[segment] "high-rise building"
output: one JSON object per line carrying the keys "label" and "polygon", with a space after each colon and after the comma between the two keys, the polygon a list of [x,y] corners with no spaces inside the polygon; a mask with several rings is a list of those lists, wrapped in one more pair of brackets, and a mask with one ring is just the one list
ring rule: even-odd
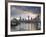
{"label": "high-rise building", "polygon": [[28,15],[28,19],[29,21],[29,17]]}
{"label": "high-rise building", "polygon": [[21,15],[20,17],[20,22],[21,20]]}

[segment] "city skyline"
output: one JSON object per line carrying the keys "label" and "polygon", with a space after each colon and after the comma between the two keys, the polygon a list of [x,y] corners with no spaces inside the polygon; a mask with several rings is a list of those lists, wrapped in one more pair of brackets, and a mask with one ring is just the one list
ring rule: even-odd
{"label": "city skyline", "polygon": [[[33,18],[33,19],[38,16],[38,12],[37,11],[39,11],[39,14],[40,14],[40,11],[39,10],[40,10],[40,7],[32,7],[31,5],[30,7],[27,6],[11,6],[11,19],[16,18],[19,19],[19,18],[21,16],[22,18],[26,18],[27,19],[27,16],[30,16],[30,18]],[[27,10],[31,7],[30,11]],[[33,11],[31,11],[31,9],[33,10],[34,9],[35,11],[33,12]],[[38,10],[35,10],[37,8]],[[37,13],[34,12],[36,11]],[[19,7],[20,7],[20,8]],[[27,8],[28,7],[28,8]],[[32,8],[33,8],[33,9]]]}
{"label": "city skyline", "polygon": [[[21,21],[22,19],[27,20],[29,20],[27,19],[31,20],[32,17],[32,20],[33,20],[32,16],[31,18],[30,15],[28,19],[28,15],[26,18],[22,18],[21,16],[20,16],[18,17],[13,17],[16,18],[18,20],[20,20],[20,17],[21,17]],[[39,15],[39,17],[40,17],[40,16]],[[12,17],[12,19],[13,19],[13,18]],[[34,19],[35,19],[36,18],[34,18]]]}

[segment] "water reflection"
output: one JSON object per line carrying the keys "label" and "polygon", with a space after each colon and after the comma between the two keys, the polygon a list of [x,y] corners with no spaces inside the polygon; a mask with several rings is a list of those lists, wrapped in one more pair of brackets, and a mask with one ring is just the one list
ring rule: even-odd
{"label": "water reflection", "polygon": [[40,30],[41,28],[41,21],[38,15],[35,19],[30,18],[32,19],[30,20],[29,21],[29,17],[28,15],[28,20],[24,19],[26,20],[22,19],[21,21],[21,16],[19,20],[18,21],[15,17],[12,21],[11,19],[11,31],[29,31]]}
{"label": "water reflection", "polygon": [[29,31],[36,30],[40,30],[40,26],[41,28],[40,23],[36,24],[37,23],[22,23],[16,26],[11,26],[11,31]]}

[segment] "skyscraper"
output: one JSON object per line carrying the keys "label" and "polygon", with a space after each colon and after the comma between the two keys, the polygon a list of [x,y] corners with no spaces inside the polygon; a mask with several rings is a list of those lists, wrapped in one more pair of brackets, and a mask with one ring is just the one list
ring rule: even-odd
{"label": "skyscraper", "polygon": [[28,17],[28,22],[29,20],[29,15]]}

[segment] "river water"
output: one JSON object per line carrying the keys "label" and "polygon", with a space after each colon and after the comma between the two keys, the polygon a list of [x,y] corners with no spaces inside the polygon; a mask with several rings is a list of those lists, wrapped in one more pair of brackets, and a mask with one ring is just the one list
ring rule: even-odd
{"label": "river water", "polygon": [[40,30],[41,25],[40,24],[38,25],[35,23],[22,23],[16,26],[12,26],[11,28],[11,31],[28,31],[37,30],[38,27]]}

